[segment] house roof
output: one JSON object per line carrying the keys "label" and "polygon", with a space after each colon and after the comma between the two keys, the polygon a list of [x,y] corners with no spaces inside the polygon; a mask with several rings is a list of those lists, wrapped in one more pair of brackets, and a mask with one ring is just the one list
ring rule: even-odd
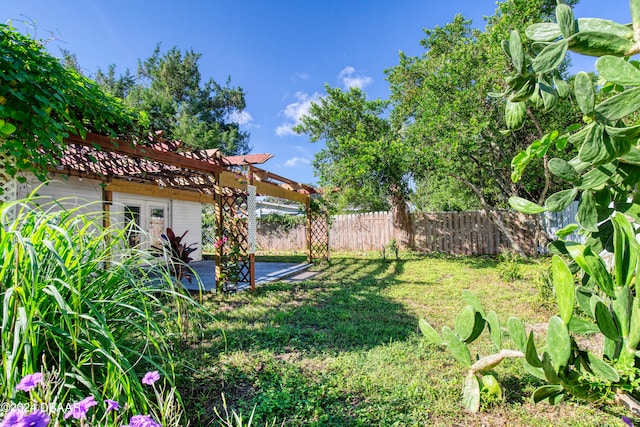
{"label": "house roof", "polygon": [[[226,193],[243,188],[250,178],[249,174],[253,173],[256,181],[263,182],[262,188],[268,189],[275,186],[284,191],[291,191],[300,195],[306,195],[316,192],[312,187],[303,185],[263,170],[254,168],[254,164],[263,164],[273,156],[268,153],[226,157],[217,149],[188,151],[181,150],[182,142],[165,140],[157,135],[151,136],[146,140],[128,141],[110,138],[102,135],[88,133],[84,138],[72,134],[66,140],[66,149],[57,166],[55,171],[74,175],[85,176],[107,181],[118,179],[188,191],[212,195],[219,191]],[[248,165],[249,171],[245,172]],[[225,179],[220,179],[223,174]]]}
{"label": "house roof", "polygon": [[241,166],[249,164],[262,164],[264,163],[273,157],[273,155],[269,153],[262,154],[251,154],[236,156],[228,156],[223,159],[228,162],[232,165]]}

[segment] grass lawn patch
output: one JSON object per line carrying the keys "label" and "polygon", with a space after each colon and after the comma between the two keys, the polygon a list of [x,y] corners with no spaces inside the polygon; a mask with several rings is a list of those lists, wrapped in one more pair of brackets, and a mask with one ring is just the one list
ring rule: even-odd
{"label": "grass lawn patch", "polygon": [[[504,386],[505,399],[488,404],[479,414],[466,413],[459,400],[465,371],[445,350],[429,345],[418,330],[418,318],[425,317],[438,329],[445,325],[453,327],[456,314],[464,305],[462,290],[473,290],[487,308],[496,310],[502,322],[515,313],[530,325],[548,320],[554,309],[540,305],[536,279],[545,262],[523,263],[522,279],[510,282],[502,279],[496,267],[497,261],[490,258],[444,258],[402,254],[401,260],[383,260],[379,256],[333,255],[331,262],[313,266],[320,273],[308,282],[278,282],[259,287],[255,293],[208,296],[204,304],[216,318],[216,323],[203,324],[201,332],[187,349],[194,369],[183,369],[181,383],[192,425],[205,425],[216,418],[212,408],[222,406],[221,392],[230,407],[248,416],[255,407],[254,426],[275,420],[288,426],[420,426],[424,425],[549,426],[623,426],[620,415],[612,409],[571,401],[555,406],[530,404],[530,394],[542,383],[523,372],[518,361],[507,361],[497,369],[498,378]],[[493,352],[488,339],[474,344],[472,350],[483,355]]]}

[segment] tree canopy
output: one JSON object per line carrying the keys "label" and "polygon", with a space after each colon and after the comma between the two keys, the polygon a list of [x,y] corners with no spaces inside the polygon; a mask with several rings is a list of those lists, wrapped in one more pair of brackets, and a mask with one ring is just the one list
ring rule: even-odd
{"label": "tree canopy", "polygon": [[[411,155],[399,132],[392,128],[392,124],[386,117],[388,102],[380,100],[367,100],[364,92],[358,88],[351,88],[348,92],[326,86],[327,96],[311,106],[308,115],[303,116],[300,124],[295,128],[296,132],[309,134],[311,141],[325,140],[326,147],[316,155],[313,164],[320,178],[320,185],[339,187],[342,191],[342,203],[349,203],[367,207],[392,207],[396,224],[400,230],[407,230],[407,211],[406,198],[409,193],[412,176]],[[404,244],[409,244],[410,236],[406,235]]]}
{"label": "tree canopy", "polygon": [[[499,4],[496,14],[489,19],[485,31],[474,30],[470,21],[459,15],[446,25],[425,31],[427,37],[421,43],[426,52],[420,57],[410,57],[401,53],[399,64],[386,71],[392,90],[393,120],[406,128],[407,141],[416,151],[422,161],[421,168],[427,180],[430,175],[441,181],[443,176],[455,178],[472,190],[483,206],[504,207],[509,197],[515,194],[524,194],[537,200],[544,200],[550,184],[547,173],[539,173],[516,185],[511,180],[511,160],[518,152],[543,135],[539,128],[541,124],[558,127],[571,123],[578,114],[567,100],[556,100],[560,105],[553,114],[546,113],[544,104],[541,109],[530,108],[526,113],[537,119],[513,132],[503,132],[509,125],[505,122],[502,103],[490,97],[490,93],[506,85],[505,77],[511,66],[496,40],[501,40],[508,35],[508,28],[518,28],[545,16],[556,2],[511,0]],[[536,160],[540,171],[545,171],[544,156]]]}
{"label": "tree canopy", "polygon": [[159,45],[149,58],[139,61],[136,76],[127,70],[121,75],[116,75],[116,65],[109,66],[106,72],[99,69],[96,75],[96,81],[104,88],[116,96],[123,98],[128,105],[147,113],[152,129],[165,131],[165,137],[183,141],[189,148],[217,148],[227,155],[246,154],[249,150],[249,134],[241,129],[236,117],[246,108],[244,91],[238,87],[232,87],[229,78],[224,86],[211,79],[204,82],[198,66],[202,55],[191,50],[183,52],[174,47],[162,54]]}
{"label": "tree canopy", "polygon": [[[549,114],[552,97],[539,93],[540,102],[529,106],[523,113],[535,119],[513,130],[505,120],[503,103],[488,95],[510,85],[506,78],[513,66],[500,47],[500,41],[507,38],[511,29],[524,27],[553,13],[555,0],[509,0],[499,4],[495,14],[489,17],[485,31],[475,30],[470,21],[459,15],[446,25],[425,30],[426,38],[420,41],[426,52],[420,56],[400,55],[399,64],[386,70],[391,90],[391,99],[370,101],[360,89],[352,89],[347,92],[328,87],[326,97],[313,105],[295,131],[309,135],[312,141],[323,139],[327,146],[317,154],[314,164],[322,185],[341,187],[344,197],[353,204],[367,205],[366,199],[388,202],[396,214],[406,213],[406,202],[413,198],[423,206],[451,207],[451,203],[436,198],[458,199],[457,206],[481,206],[488,212],[496,207],[506,207],[509,197],[520,194],[543,201],[552,184],[549,178],[546,153],[531,159],[539,173],[530,175],[516,184],[511,179],[511,159],[534,141],[543,137],[542,127],[564,128],[580,115],[569,101],[554,94],[553,100],[554,112]],[[557,155],[567,157],[566,147],[559,147]],[[442,184],[452,180],[460,183],[444,189]],[[399,220],[396,224],[408,226],[407,221]],[[467,190],[460,192],[461,184]]]}

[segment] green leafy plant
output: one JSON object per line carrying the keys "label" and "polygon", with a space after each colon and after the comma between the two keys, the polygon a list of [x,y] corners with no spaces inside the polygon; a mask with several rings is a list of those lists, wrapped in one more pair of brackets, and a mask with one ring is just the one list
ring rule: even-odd
{"label": "green leafy plant", "polygon": [[183,240],[188,231],[187,229],[181,236],[177,236],[172,229],[168,227],[165,232],[161,237],[163,241],[165,248],[155,248],[158,249],[163,249],[167,251],[170,257],[170,266],[175,277],[179,280],[186,276],[191,281],[191,276],[185,274],[185,266],[193,260],[191,256],[192,253],[197,250],[196,243],[186,244]]}
{"label": "green leafy plant", "polygon": [[262,216],[257,220],[260,225],[270,225],[282,231],[287,232],[294,228],[305,224],[306,220],[305,216],[299,215],[291,215],[279,214],[275,213]]}
{"label": "green leafy plant", "polygon": [[522,264],[523,260],[520,255],[512,251],[506,251],[499,254],[498,259],[499,262],[497,266],[497,269],[500,275],[503,280],[511,281],[518,280],[522,278]]}
{"label": "green leafy plant", "polygon": [[553,279],[552,273],[550,265],[548,266],[545,264],[538,273],[536,279],[536,285],[538,292],[539,301],[542,306],[552,306],[555,302],[554,298]]}
{"label": "green leafy plant", "polygon": [[[440,334],[426,319],[420,319],[419,324],[420,330],[431,343],[447,348],[455,359],[469,370],[464,382],[462,394],[462,400],[464,407],[476,413],[480,408],[482,394],[487,399],[502,399],[502,390],[492,370],[506,358],[525,358],[523,350],[503,349],[504,336],[500,321],[495,311],[486,312],[478,298],[472,293],[464,290],[463,295],[467,304],[457,316],[454,329],[444,325]],[[479,338],[486,327],[497,352],[491,355],[485,356],[478,355],[472,360],[469,344]],[[509,334],[513,340],[522,343],[526,342],[526,334],[523,324],[515,318],[510,318],[507,323]]]}
{"label": "green leafy plant", "polygon": [[157,386],[156,382],[161,379],[158,371],[147,372],[140,380],[145,387],[153,389],[156,401],[151,401],[146,414],[133,412],[128,404],[122,404],[117,400],[121,396],[113,396],[104,400],[91,394],[79,401],[60,402],[56,399],[65,383],[57,371],[50,372],[37,372],[27,375],[20,380],[16,387],[17,394],[12,402],[4,402],[6,410],[2,420],[2,426],[28,426],[45,427],[49,425],[68,425],[77,421],[82,425],[113,427],[123,426],[128,419],[128,427],[175,427],[183,425],[181,422],[182,410],[176,401],[175,388],[171,388],[167,391],[165,386]]}
{"label": "green leafy plant", "polygon": [[[516,209],[529,214],[562,210],[580,195],[580,202],[576,218],[578,223],[560,231],[560,236],[578,228],[586,238],[585,245],[561,240],[551,243],[553,284],[558,313],[548,320],[545,344],[540,347],[533,333],[526,335],[522,322],[514,318],[507,323],[516,350],[502,350],[471,365],[467,345],[485,320],[493,337],[495,328],[479,306],[472,304],[459,317],[461,327],[454,332],[443,329],[442,338],[422,319],[421,328],[431,341],[447,345],[458,361],[471,366],[463,391],[463,402],[470,410],[478,410],[480,400],[478,373],[495,366],[506,357],[522,358],[526,371],[548,383],[534,391],[533,402],[557,403],[569,395],[592,401],[622,404],[635,414],[640,414],[639,344],[640,340],[640,297],[637,292],[640,249],[637,239],[637,225],[640,221],[640,207],[637,190],[640,173],[639,127],[635,117],[640,108],[640,64],[627,58],[640,52],[640,37],[630,27],[599,18],[575,19],[569,5],[559,3],[556,8],[557,22],[536,24],[527,28],[526,35],[537,43],[541,50],[533,59],[523,53],[519,34],[515,31],[503,46],[516,72],[503,95],[507,98],[506,119],[511,129],[517,129],[524,122],[527,109],[533,107],[552,109],[557,96],[568,95],[570,90],[557,71],[568,50],[597,57],[596,66],[602,84],[597,94],[592,78],[582,71],[576,76],[573,89],[574,97],[584,116],[582,124],[575,124],[564,132],[552,131],[513,159],[513,180],[519,180],[531,158],[554,144],[560,148],[572,143],[578,148],[578,155],[569,161],[551,159],[548,166],[556,178],[570,184],[571,188],[556,192],[541,206],[522,198],[511,198],[510,203]],[[586,334],[597,334],[603,337],[602,353],[583,347],[575,337]],[[640,0],[630,0],[633,27],[640,27]],[[613,268],[611,272],[601,254],[604,250],[613,254]],[[573,316],[576,305],[587,315],[588,319]],[[578,277],[578,286],[574,279],[574,272]]]}
{"label": "green leafy plant", "polygon": [[386,259],[386,252],[387,250],[395,256],[395,260],[399,260],[399,248],[397,240],[393,237],[388,243],[387,245],[382,247],[382,249],[381,254],[383,259]]}
{"label": "green leafy plant", "polygon": [[64,403],[82,399],[85,394],[107,398],[122,396],[126,404],[134,410],[144,410],[151,403],[136,373],[151,367],[157,369],[170,383],[174,382],[172,340],[180,338],[184,320],[178,315],[185,305],[197,310],[198,306],[182,288],[176,286],[170,272],[149,253],[128,248],[125,229],[103,228],[103,213],[88,214],[95,206],[83,206],[66,210],[57,203],[33,196],[27,199],[0,205],[0,294],[2,313],[0,344],[3,370],[0,376],[0,395],[9,400],[15,398],[15,388],[20,378],[55,366],[63,383],[56,398],[57,402]]}
{"label": "green leafy plant", "polygon": [[3,71],[0,77],[0,118],[3,122],[0,150],[0,166],[11,177],[25,171],[33,172],[43,181],[51,165],[55,165],[65,147],[64,139],[71,133],[83,136],[90,131],[114,137],[123,134],[131,136],[144,134],[145,118],[124,105],[121,101],[101,90],[96,83],[79,74],[73,69],[64,67],[59,60],[47,53],[45,47],[39,42],[21,34],[8,25],[0,24],[0,67]]}
{"label": "green leafy plant", "polygon": [[[222,427],[251,427],[253,423],[255,411],[255,406],[253,409],[248,419],[245,420],[241,413],[239,413],[232,409],[230,414],[229,411],[224,393],[222,394],[223,410],[222,416],[216,407],[214,411]],[[265,427],[276,427],[276,419],[273,419],[272,422],[265,422]],[[285,421],[283,421],[281,426],[285,426]]]}

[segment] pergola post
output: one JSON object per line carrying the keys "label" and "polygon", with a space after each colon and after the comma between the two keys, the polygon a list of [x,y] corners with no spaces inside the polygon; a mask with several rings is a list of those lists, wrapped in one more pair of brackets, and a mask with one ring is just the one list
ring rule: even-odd
{"label": "pergola post", "polygon": [[103,227],[105,230],[109,228],[111,224],[111,208],[113,201],[113,192],[106,189],[106,183],[103,183],[102,188],[102,210],[104,214],[103,219]]}
{"label": "pergola post", "polygon": [[[224,218],[223,219],[224,212],[222,204],[222,186],[220,182],[220,173],[215,174],[215,179],[218,184],[217,188],[214,194],[214,206],[216,222],[216,236],[219,240],[223,236]],[[215,270],[216,289],[222,289],[222,273],[223,275],[222,263],[223,245],[215,245]]]}
{"label": "pergola post", "polygon": [[251,292],[255,292],[255,259],[257,227],[256,208],[256,188],[254,185],[253,169],[252,165],[249,165],[249,171],[247,191],[248,193],[247,204],[248,226],[248,245],[250,277],[250,288]]}
{"label": "pergola post", "polygon": [[308,263],[312,263],[313,261],[312,233],[312,223],[311,200],[310,196],[308,196],[305,202],[306,220],[306,235],[308,254],[308,258],[307,256]]}

